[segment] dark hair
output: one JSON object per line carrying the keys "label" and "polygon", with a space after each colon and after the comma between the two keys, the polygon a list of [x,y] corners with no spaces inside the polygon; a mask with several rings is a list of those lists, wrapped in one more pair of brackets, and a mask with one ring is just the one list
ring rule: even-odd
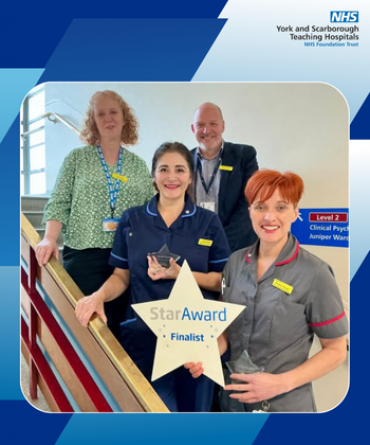
{"label": "dark hair", "polygon": [[[186,161],[188,166],[191,178],[193,179],[194,175],[194,162],[193,155],[185,145],[179,142],[166,142],[161,144],[159,148],[155,152],[153,156],[152,163],[151,174],[154,179],[155,172],[158,162],[161,157],[167,153],[177,153],[181,155]],[[193,182],[188,186],[187,193],[193,201]],[[158,191],[157,186],[153,180],[153,187]]]}

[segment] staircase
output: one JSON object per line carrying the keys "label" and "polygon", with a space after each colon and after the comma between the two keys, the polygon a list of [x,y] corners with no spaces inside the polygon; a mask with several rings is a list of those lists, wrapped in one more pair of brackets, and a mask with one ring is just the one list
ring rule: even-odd
{"label": "staircase", "polygon": [[[45,206],[48,201],[49,197],[47,196],[21,196],[21,210],[26,217],[42,239],[45,233],[45,227],[42,226],[43,211]],[[61,234],[58,239],[59,253],[59,258],[62,262],[63,239]]]}

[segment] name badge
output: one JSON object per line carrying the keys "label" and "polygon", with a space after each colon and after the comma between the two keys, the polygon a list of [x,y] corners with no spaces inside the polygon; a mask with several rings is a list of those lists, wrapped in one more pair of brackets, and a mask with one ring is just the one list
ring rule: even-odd
{"label": "name badge", "polygon": [[220,164],[219,170],[226,171],[233,171],[233,166],[221,165]]}
{"label": "name badge", "polygon": [[201,207],[208,210],[215,212],[215,202],[202,202],[200,203],[200,207]]}
{"label": "name badge", "polygon": [[107,218],[102,220],[102,228],[104,232],[115,232],[118,226],[119,220],[120,219],[114,218]]}
{"label": "name badge", "polygon": [[112,176],[114,179],[117,179],[123,182],[128,182],[128,178],[125,176],[115,173],[113,173]]}
{"label": "name badge", "polygon": [[275,287],[281,290],[290,295],[292,293],[293,289],[293,287],[283,282],[276,279],[275,278],[272,284]]}
{"label": "name badge", "polygon": [[198,242],[198,245],[204,246],[211,247],[213,243],[213,240],[204,239],[200,238]]}

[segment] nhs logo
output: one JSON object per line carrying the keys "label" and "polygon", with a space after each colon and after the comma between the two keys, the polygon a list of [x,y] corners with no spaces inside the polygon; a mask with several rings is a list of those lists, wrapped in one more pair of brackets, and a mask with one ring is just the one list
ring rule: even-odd
{"label": "nhs logo", "polygon": [[331,11],[330,14],[330,21],[333,22],[358,22],[359,20],[359,12],[357,11]]}

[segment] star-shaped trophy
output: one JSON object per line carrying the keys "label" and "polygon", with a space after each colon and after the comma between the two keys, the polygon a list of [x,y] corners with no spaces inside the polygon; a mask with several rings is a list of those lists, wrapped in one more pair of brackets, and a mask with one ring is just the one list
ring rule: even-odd
{"label": "star-shaped trophy", "polygon": [[168,248],[167,244],[165,244],[158,252],[154,252],[147,254],[151,257],[155,257],[160,265],[163,267],[168,268],[170,267],[170,258],[172,258],[176,262],[181,258],[179,255],[171,253]]}
{"label": "star-shaped trophy", "polygon": [[157,339],[152,376],[152,382],[188,362],[202,362],[205,375],[220,385],[224,387],[224,379],[217,339],[222,333],[239,315],[246,306],[204,299],[197,283],[186,261],[185,260],[168,299],[131,305],[135,311],[156,335]]}
{"label": "star-shaped trophy", "polygon": [[259,367],[253,363],[247,351],[245,349],[237,360],[231,361],[226,362],[226,365],[229,370],[231,374],[250,374],[263,372],[264,368]]}

